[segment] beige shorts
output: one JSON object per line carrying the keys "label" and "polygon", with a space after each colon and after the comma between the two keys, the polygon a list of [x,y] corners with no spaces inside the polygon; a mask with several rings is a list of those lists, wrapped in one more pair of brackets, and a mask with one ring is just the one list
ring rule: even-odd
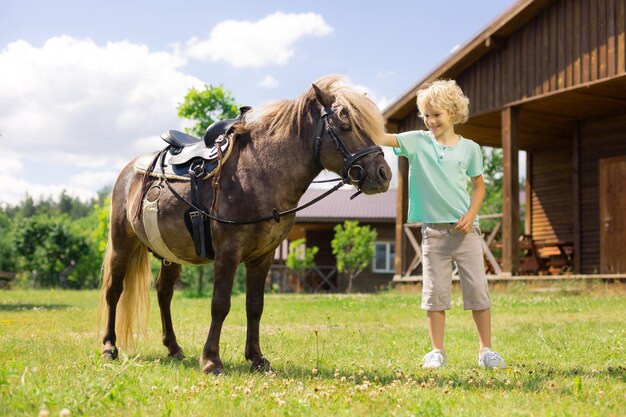
{"label": "beige shorts", "polygon": [[482,310],[490,308],[492,304],[486,278],[480,230],[476,227],[468,234],[455,229],[455,224],[437,224],[426,224],[422,226],[423,278],[422,303],[421,308],[428,311],[436,311],[449,310],[451,306],[450,298],[452,277],[452,261],[457,264],[462,291],[464,310]]}

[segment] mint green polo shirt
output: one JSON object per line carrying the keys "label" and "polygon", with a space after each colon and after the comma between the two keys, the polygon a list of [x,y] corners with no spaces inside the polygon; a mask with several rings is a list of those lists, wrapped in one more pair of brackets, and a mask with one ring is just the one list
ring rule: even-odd
{"label": "mint green polo shirt", "polygon": [[[394,149],[395,155],[404,156],[409,160],[408,188],[409,192],[408,213],[408,223],[420,222],[431,223],[455,223],[468,211],[470,204],[470,196],[467,189],[469,177],[474,177],[483,174],[483,162],[480,146],[472,140],[461,137],[458,143],[451,147],[445,147],[438,143],[430,132],[421,130],[405,132],[396,135],[399,147]],[[478,227],[478,216],[473,223]]]}

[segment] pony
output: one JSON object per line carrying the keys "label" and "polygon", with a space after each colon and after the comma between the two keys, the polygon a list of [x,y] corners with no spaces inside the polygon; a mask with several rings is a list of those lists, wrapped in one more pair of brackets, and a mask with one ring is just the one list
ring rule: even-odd
{"label": "pony", "polygon": [[[174,287],[183,263],[197,265],[214,262],[215,277],[211,305],[211,325],[200,359],[200,367],[204,373],[218,374],[224,371],[219,348],[221,329],[231,307],[231,292],[237,266],[244,262],[246,269],[246,308],[247,326],[245,357],[251,364],[251,370],[271,371],[270,362],[264,357],[259,343],[260,321],[263,312],[265,281],[277,247],[286,237],[295,221],[295,208],[304,192],[324,168],[342,176],[342,183],[351,184],[365,194],[385,192],[390,187],[391,171],[380,148],[371,139],[384,134],[384,120],[375,103],[340,76],[333,75],[319,79],[299,98],[269,103],[259,112],[235,125],[231,137],[233,143],[230,157],[220,168],[219,180],[205,181],[202,191],[205,204],[212,213],[203,212],[209,224],[214,256],[210,258],[199,256],[185,224],[184,212],[189,209],[190,182],[170,179],[167,187],[154,187],[159,180],[137,172],[133,160],[123,168],[112,190],[109,237],[103,263],[99,310],[100,324],[104,328],[102,358],[117,359],[118,344],[126,349],[132,347],[134,330],[146,330],[149,306],[149,291],[152,279],[148,252],[163,260],[155,283],[162,324],[162,341],[170,357],[182,359],[184,355],[175,335],[170,308]],[[142,200],[158,200],[158,223],[163,242],[175,257],[175,262],[151,245],[142,218]]]}

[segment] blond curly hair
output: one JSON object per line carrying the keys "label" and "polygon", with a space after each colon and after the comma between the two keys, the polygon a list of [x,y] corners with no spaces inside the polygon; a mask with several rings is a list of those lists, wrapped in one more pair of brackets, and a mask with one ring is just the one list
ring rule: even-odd
{"label": "blond curly hair", "polygon": [[424,106],[427,104],[436,110],[444,110],[449,113],[454,124],[458,124],[466,122],[469,116],[469,100],[454,80],[439,79],[423,86],[417,93],[417,105],[420,117],[424,116]]}

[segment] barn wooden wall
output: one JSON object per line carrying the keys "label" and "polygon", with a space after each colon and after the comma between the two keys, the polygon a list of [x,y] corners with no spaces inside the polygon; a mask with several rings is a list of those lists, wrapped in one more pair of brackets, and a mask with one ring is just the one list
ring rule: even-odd
{"label": "barn wooden wall", "polygon": [[509,103],[515,102],[626,73],[625,8],[626,0],[557,0],[526,25],[507,39],[491,39],[494,49],[455,78],[471,101],[471,114],[479,114],[498,109]]}
{"label": "barn wooden wall", "polygon": [[533,181],[530,200],[532,217],[531,224],[531,233],[535,241],[542,242],[567,241],[574,242],[572,199],[573,193],[572,174],[572,149],[570,143],[563,143],[559,146],[533,152],[532,158],[532,175]]}
{"label": "barn wooden wall", "polygon": [[[599,207],[599,161],[603,158],[626,155],[626,118],[622,112],[607,117],[582,121],[580,125],[580,170],[579,210],[580,214],[580,255],[581,273],[590,274],[600,272],[600,230]],[[533,152],[532,171],[533,179],[531,201],[532,218],[531,231],[534,239],[539,242],[552,241],[574,241],[576,232],[574,215],[575,205],[573,182],[572,143],[563,143]]]}
{"label": "barn wooden wall", "polygon": [[581,192],[580,199],[581,221],[581,260],[583,273],[595,273],[600,271],[600,244],[599,187],[599,159],[626,155],[626,117],[622,114],[617,114],[605,118],[585,121],[581,126],[580,163],[580,174]]}

